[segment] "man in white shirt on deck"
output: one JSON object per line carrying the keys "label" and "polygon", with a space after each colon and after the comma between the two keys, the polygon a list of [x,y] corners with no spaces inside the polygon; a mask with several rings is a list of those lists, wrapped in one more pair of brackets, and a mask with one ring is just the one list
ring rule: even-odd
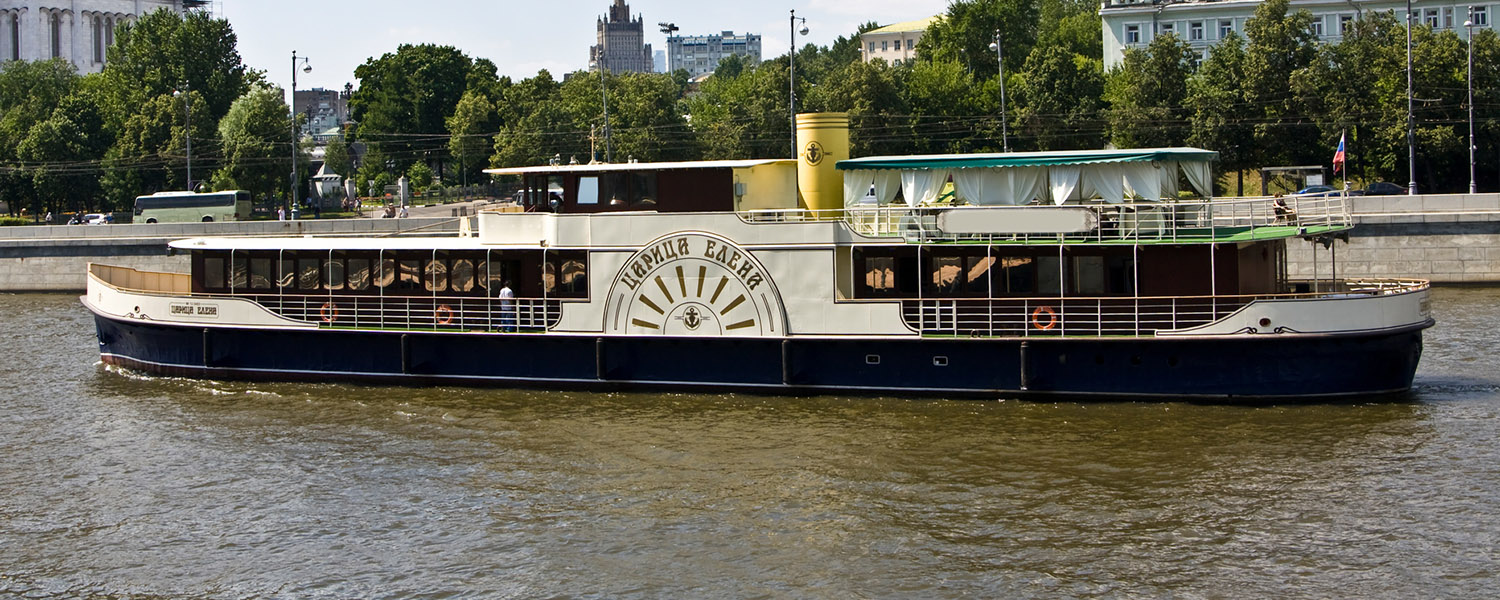
{"label": "man in white shirt on deck", "polygon": [[511,281],[505,280],[497,296],[500,298],[502,331],[507,332],[512,332],[516,331],[516,298],[515,294],[511,288]]}

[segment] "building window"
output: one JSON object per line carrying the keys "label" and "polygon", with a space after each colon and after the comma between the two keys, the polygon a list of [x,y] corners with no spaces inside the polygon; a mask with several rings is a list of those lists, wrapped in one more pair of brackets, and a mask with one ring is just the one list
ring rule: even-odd
{"label": "building window", "polygon": [[1158,27],[1161,35],[1175,34],[1175,23],[1161,23]]}
{"label": "building window", "polygon": [[1446,7],[1442,9],[1443,17],[1443,28],[1452,29],[1454,25],[1454,9],[1451,7]]}
{"label": "building window", "polygon": [[1339,30],[1340,35],[1348,35],[1353,21],[1353,16],[1349,15],[1339,15],[1339,21],[1340,25]]}
{"label": "building window", "polygon": [[906,49],[909,51],[914,49],[915,39],[906,39]]}
{"label": "building window", "polygon": [[1431,8],[1424,11],[1424,21],[1429,27],[1434,29],[1439,28],[1439,10]]}
{"label": "building window", "polygon": [[93,37],[92,35],[94,63],[103,63],[103,42],[102,19],[96,15],[92,20],[93,28]]}
{"label": "building window", "polygon": [[894,60],[894,66],[898,67],[902,65],[902,59],[899,59],[899,58]]}
{"label": "building window", "polygon": [[869,42],[869,52],[874,53],[876,50],[876,46],[875,42]]}
{"label": "building window", "polygon": [[1310,30],[1313,36],[1319,38],[1323,37],[1325,32],[1324,27],[1324,20],[1320,17],[1315,17],[1311,23]]}
{"label": "building window", "polygon": [[1196,21],[1189,24],[1189,41],[1202,41],[1204,38],[1204,23],[1200,21]]}
{"label": "building window", "polygon": [[19,17],[18,13],[10,15],[10,28],[12,52],[11,58],[14,60],[20,60],[20,46]]}
{"label": "building window", "polygon": [[61,56],[61,19],[59,14],[54,13],[50,15],[51,37],[51,58],[57,58]]}
{"label": "building window", "polygon": [[1136,44],[1140,43],[1140,27],[1137,25],[1127,25],[1125,28],[1125,33],[1124,35],[1126,44]]}
{"label": "building window", "polygon": [[884,52],[888,50],[888,41],[882,41],[881,44],[881,51]]}
{"label": "building window", "polygon": [[1487,7],[1474,7],[1471,19],[1474,25],[1477,26],[1484,27],[1489,25]]}
{"label": "building window", "polygon": [[1230,33],[1234,31],[1232,20],[1222,19],[1218,21],[1218,34],[1219,39],[1227,38]]}
{"label": "building window", "polygon": [[107,17],[105,21],[105,44],[106,48],[113,45],[113,33],[116,22],[113,18]]}

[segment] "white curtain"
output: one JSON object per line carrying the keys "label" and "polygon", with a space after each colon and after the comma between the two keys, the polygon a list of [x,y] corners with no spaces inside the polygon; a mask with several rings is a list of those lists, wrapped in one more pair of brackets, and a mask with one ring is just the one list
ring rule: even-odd
{"label": "white curtain", "polygon": [[1212,198],[1212,185],[1211,166],[1208,161],[1187,161],[1181,163],[1181,167],[1193,189],[1206,198]]}
{"label": "white curtain", "polygon": [[1159,163],[1160,167],[1158,171],[1161,177],[1161,193],[1163,198],[1175,200],[1178,196],[1179,190],[1178,181],[1179,183],[1178,173],[1179,167],[1177,162],[1173,161],[1163,161],[1165,162]]}
{"label": "white curtain", "polygon": [[1124,192],[1123,170],[1120,164],[1096,164],[1082,170],[1082,184],[1085,199],[1097,195],[1104,201],[1117,204],[1123,202]]}
{"label": "white curtain", "polygon": [[1050,167],[1048,171],[1051,196],[1054,203],[1060,205],[1075,196],[1075,192],[1079,190],[1081,167],[1076,165],[1059,165]]}
{"label": "white curtain", "polygon": [[1008,169],[992,168],[964,168],[953,171],[953,177],[957,195],[975,205],[996,205],[1009,203],[1010,195]]}
{"label": "white curtain", "polygon": [[874,171],[860,170],[850,170],[844,172],[844,207],[857,206],[869,191],[874,179]]}
{"label": "white curtain", "polygon": [[931,169],[929,170],[905,170],[901,171],[902,192],[908,205],[913,207],[936,200],[948,176],[948,169]]}
{"label": "white curtain", "polygon": [[1129,194],[1150,200],[1157,200],[1161,198],[1161,176],[1157,173],[1157,169],[1151,162],[1134,162],[1123,165],[1125,192]]}
{"label": "white curtain", "polygon": [[900,172],[893,170],[878,170],[873,172],[873,180],[875,195],[879,204],[884,205],[891,203],[894,199],[897,192],[900,188],[901,183],[900,178]]}
{"label": "white curtain", "polygon": [[1044,169],[1040,167],[1017,167],[1010,169],[1010,203],[1018,205],[1027,203],[1036,198],[1042,197],[1045,192],[1046,186],[1044,179]]}

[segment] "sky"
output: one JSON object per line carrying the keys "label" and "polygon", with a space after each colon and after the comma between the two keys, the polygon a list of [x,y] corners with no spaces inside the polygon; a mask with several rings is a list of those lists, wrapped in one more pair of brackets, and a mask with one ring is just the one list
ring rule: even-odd
{"label": "sky", "polygon": [[[472,58],[488,58],[496,64],[500,74],[517,80],[533,76],[543,67],[560,79],[563,74],[588,67],[588,48],[596,42],[596,20],[606,14],[613,0],[428,0],[424,2],[381,0],[217,0],[216,15],[227,19],[238,36],[238,48],[246,65],[266,72],[267,80],[285,89],[291,84],[291,53],[310,59],[311,73],[297,72],[297,89],[342,89],[347,82],[358,86],[353,70],[367,60],[394,51],[399,45],[429,43],[454,46]],[[628,0],[632,17],[642,16],[647,42],[656,50],[665,50],[665,36],[659,32],[658,22],[676,23],[680,35],[714,34],[728,30],[761,34],[764,59],[784,55],[789,47],[789,10],[804,18],[810,34],[796,41],[827,46],[840,36],[851,36],[863,22],[873,21],[882,25],[925,18],[945,11],[949,0],[782,0],[773,2],[701,0]]]}

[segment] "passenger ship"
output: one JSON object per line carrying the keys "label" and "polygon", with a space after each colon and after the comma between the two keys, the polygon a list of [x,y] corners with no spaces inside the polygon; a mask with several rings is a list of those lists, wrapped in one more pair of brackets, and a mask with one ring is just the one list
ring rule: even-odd
{"label": "passenger ship", "polygon": [[[1170,398],[1244,401],[1364,396],[1409,390],[1430,318],[1426,281],[1339,279],[1328,246],[1352,227],[1347,198],[1213,198],[1210,151],[1187,148],[848,158],[847,117],[836,113],[799,115],[797,159],[533,166],[489,171],[523,179],[522,203],[465,219],[457,234],[424,237],[184,239],[170,246],[191,256],[191,274],[157,273],[91,264],[84,303],[95,315],[101,357],[108,364],[160,374],[194,377],[582,388],[713,389],[795,394],[850,393],[1005,398]],[[1295,243],[1320,244],[1316,276],[1299,280],[1286,271],[1287,247]]]}

